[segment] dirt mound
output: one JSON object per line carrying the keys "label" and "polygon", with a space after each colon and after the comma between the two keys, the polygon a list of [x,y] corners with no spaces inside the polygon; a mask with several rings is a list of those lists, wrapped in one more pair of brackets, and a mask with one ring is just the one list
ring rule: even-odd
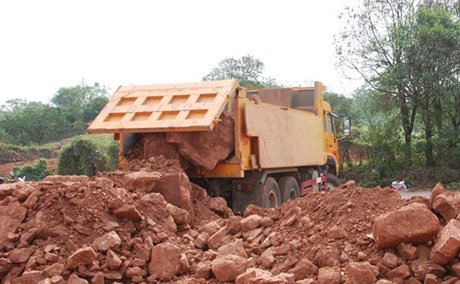
{"label": "dirt mound", "polygon": [[[9,184],[0,186],[0,279],[5,283],[37,283],[43,279],[56,277],[56,281],[78,277],[89,279],[96,278],[111,281],[132,281],[142,279],[149,269],[150,252],[154,246],[165,242],[182,248],[184,241],[198,234],[193,228],[223,218],[208,207],[212,200],[201,187],[191,184],[177,162],[168,160],[163,157],[156,157],[148,161],[136,161],[129,168],[142,167],[137,171],[126,170],[100,174],[93,178],[82,176],[51,176],[38,183]],[[167,201],[167,197],[159,193],[167,186],[170,192],[179,193],[169,198],[179,198],[177,206]],[[181,195],[188,200],[180,199]]]}
{"label": "dirt mound", "polygon": [[204,189],[190,183],[179,162],[160,156],[144,160],[134,160],[123,170],[100,174],[93,178],[82,176],[52,176],[38,183],[0,185],[0,277],[3,283],[90,283],[156,283],[167,282],[190,283],[225,282],[246,283],[360,283],[413,283],[455,283],[459,278],[460,222],[456,219],[460,212],[460,199],[457,194],[445,192],[440,184],[433,191],[431,200],[420,198],[404,200],[392,189],[372,189],[356,188],[351,182],[330,192],[315,193],[287,203],[276,209],[263,209],[252,205],[247,208],[243,216],[234,216],[222,198],[210,198]]}

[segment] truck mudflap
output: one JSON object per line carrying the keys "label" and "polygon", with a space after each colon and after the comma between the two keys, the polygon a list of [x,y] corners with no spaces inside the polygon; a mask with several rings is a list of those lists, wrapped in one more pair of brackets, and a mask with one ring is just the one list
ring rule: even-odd
{"label": "truck mudflap", "polygon": [[[313,186],[316,184],[321,184],[323,189],[326,188],[326,175],[321,175],[323,176],[306,181],[301,184],[300,193],[301,196],[303,196],[307,194],[315,192]],[[321,186],[320,189],[321,191]]]}

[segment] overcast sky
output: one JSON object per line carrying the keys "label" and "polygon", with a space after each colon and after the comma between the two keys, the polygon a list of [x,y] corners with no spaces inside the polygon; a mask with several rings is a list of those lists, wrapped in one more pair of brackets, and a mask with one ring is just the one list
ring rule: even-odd
{"label": "overcast sky", "polygon": [[262,60],[266,66],[266,75],[276,78],[279,82],[296,84],[318,80],[323,82],[329,90],[347,94],[360,85],[360,81],[351,81],[343,78],[335,66],[333,37],[342,26],[338,16],[349,0],[295,1],[286,0],[280,1],[124,1],[66,1],[60,0],[22,1],[0,1],[0,78],[1,84],[0,103],[13,98],[48,101],[59,87],[74,86],[83,80],[89,84],[98,82],[111,88],[111,93],[120,85],[183,82],[198,81],[223,59],[227,57],[238,57],[250,54]]}

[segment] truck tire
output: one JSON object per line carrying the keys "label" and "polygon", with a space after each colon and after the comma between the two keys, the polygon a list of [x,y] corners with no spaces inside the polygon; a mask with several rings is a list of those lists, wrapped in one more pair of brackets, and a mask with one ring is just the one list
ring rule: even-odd
{"label": "truck tire", "polygon": [[335,175],[331,173],[327,173],[326,176],[326,191],[331,191],[334,187],[338,187],[340,185],[340,181],[339,180]]}
{"label": "truck tire", "polygon": [[261,207],[266,208],[276,208],[280,206],[281,204],[281,200],[279,187],[276,181],[273,177],[267,177],[267,178],[264,183],[262,189],[262,194]]}
{"label": "truck tire", "polygon": [[286,176],[280,178],[278,183],[280,191],[282,204],[283,203],[297,198],[300,196],[299,185],[297,181],[294,177],[290,176]]}

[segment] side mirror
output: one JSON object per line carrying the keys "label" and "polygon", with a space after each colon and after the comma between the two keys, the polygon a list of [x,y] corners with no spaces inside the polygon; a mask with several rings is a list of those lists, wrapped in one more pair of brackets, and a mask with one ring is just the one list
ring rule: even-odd
{"label": "side mirror", "polygon": [[349,136],[351,133],[351,121],[349,117],[344,117],[343,121],[344,129],[344,134],[345,136]]}

